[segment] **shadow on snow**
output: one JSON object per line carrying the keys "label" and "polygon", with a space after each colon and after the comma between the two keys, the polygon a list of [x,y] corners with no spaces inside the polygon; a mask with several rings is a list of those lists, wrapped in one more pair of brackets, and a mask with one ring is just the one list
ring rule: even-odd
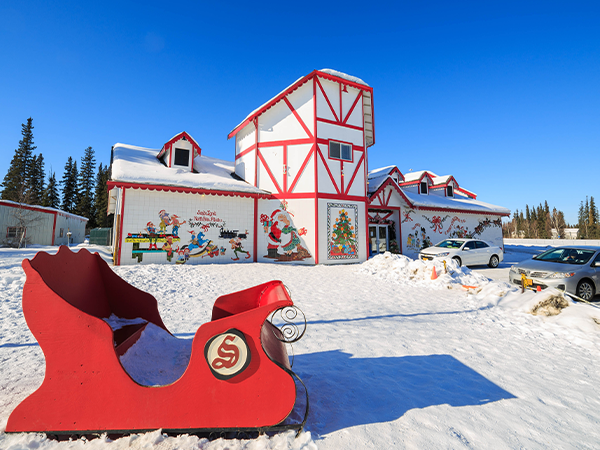
{"label": "shadow on snow", "polygon": [[354,358],[349,354],[337,350],[309,354],[297,355],[294,367],[302,370],[299,374],[308,388],[310,399],[310,411],[306,429],[321,435],[358,425],[394,421],[411,409],[446,404],[454,407],[479,405],[516,397],[449,355],[433,355],[368,358]]}

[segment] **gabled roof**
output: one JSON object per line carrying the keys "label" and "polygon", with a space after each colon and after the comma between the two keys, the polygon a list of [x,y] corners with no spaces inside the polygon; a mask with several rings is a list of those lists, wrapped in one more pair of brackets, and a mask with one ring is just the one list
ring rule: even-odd
{"label": "gabled roof", "polygon": [[268,192],[257,188],[233,176],[234,170],[234,163],[200,155],[194,158],[194,167],[198,173],[194,173],[182,168],[168,168],[156,157],[158,150],[117,143],[113,147],[113,158],[111,176],[113,182],[131,183],[145,185],[157,185],[181,187],[219,191],[240,192],[258,194],[269,194]]}
{"label": "gabled roof", "polygon": [[426,171],[418,171],[416,172],[410,172],[404,175],[404,182],[400,185],[410,185],[414,184],[419,183],[425,178],[429,179],[433,185],[433,179],[438,176],[432,172]]}
{"label": "gabled roof", "polygon": [[170,150],[172,145],[176,142],[182,139],[188,141],[192,144],[193,150],[193,154],[192,158],[201,155],[201,149],[197,143],[187,132],[184,131],[179,133],[172,138],[166,143],[163,146],[157,156],[157,158],[161,158],[166,152]]}
{"label": "gabled roof", "polygon": [[400,170],[394,165],[384,167],[372,170],[368,174],[368,191],[369,193],[377,191],[381,185],[385,182],[388,177],[395,173],[399,174],[399,180],[404,180],[404,177]]}
{"label": "gabled roof", "polygon": [[239,124],[228,134],[228,139],[232,138],[242,129],[256,118],[269,109],[286,96],[297,89],[315,76],[317,76],[339,82],[341,79],[346,84],[353,87],[367,91],[371,93],[373,89],[361,79],[330,69],[323,69],[321,70],[315,70],[305,76],[300,78],[293,83],[278,94],[254,110]]}

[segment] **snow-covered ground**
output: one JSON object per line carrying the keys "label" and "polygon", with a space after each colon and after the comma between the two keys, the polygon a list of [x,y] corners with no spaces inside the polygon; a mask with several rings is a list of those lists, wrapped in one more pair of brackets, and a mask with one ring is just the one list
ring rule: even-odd
{"label": "snow-covered ground", "polygon": [[[190,340],[199,325],[209,320],[212,304],[217,296],[277,278],[288,286],[297,305],[305,312],[309,324],[305,337],[294,346],[294,369],[308,386],[311,408],[305,432],[296,440],[292,432],[250,440],[208,440],[190,436],[167,437],[158,431],[111,440],[106,437],[89,441],[56,442],[38,434],[4,434],[10,412],[43,381],[45,358],[22,317],[21,293],[25,279],[20,260],[33,257],[37,250],[57,251],[48,247],[20,250],[0,249],[0,449],[27,449],[302,449],[409,448],[413,449],[600,448],[600,307],[569,302],[559,315],[530,314],[533,308],[557,292],[520,293],[503,281],[511,264],[530,257],[536,250],[507,246],[507,256],[500,269],[450,267],[448,275],[437,265],[438,278],[431,281],[432,265],[389,254],[376,257],[362,264],[338,266],[303,266],[267,264],[180,266],[152,265],[115,267],[115,273],[158,298],[160,313],[169,330],[179,338]],[[91,250],[109,255],[105,248],[87,247]]]}

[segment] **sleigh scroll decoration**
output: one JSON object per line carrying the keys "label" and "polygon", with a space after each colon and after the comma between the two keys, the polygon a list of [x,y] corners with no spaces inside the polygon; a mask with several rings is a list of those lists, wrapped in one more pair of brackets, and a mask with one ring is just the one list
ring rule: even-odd
{"label": "sleigh scroll decoration", "polygon": [[[138,342],[146,329],[157,329],[175,339],[167,330],[158,311],[156,298],[132,286],[115,274],[100,256],[83,249],[76,253],[62,246],[55,256],[40,252],[31,260],[23,260],[23,265],[27,278],[23,292],[23,311],[28,325],[43,350],[47,362],[43,385],[18,405],[9,417],[5,432],[43,432],[57,436],[106,433],[123,434],[159,429],[173,433],[193,433],[301,430],[305,425],[309,409],[308,394],[301,380],[291,369],[286,344],[302,338],[307,323],[300,324],[299,332],[291,335],[289,324],[278,327],[274,316],[290,319],[300,312],[294,305],[284,285],[277,280],[219,297],[214,303],[211,321],[200,326],[192,341],[189,362],[182,375],[166,385],[150,386],[137,383],[125,369],[120,358]],[[306,394],[305,405],[296,405],[297,389],[301,385]],[[298,423],[290,423],[290,415],[298,407],[302,409]],[[109,317],[127,324],[117,329],[111,327]]]}

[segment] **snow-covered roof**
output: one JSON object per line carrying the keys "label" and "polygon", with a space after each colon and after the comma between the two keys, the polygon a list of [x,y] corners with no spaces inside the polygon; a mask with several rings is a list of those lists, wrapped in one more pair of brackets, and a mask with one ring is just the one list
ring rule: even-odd
{"label": "snow-covered roof", "polygon": [[113,148],[112,181],[173,186],[212,190],[240,192],[262,194],[268,194],[268,192],[257,188],[232,176],[234,172],[234,163],[204,156],[197,156],[194,160],[194,167],[199,173],[192,173],[186,169],[170,168],[163,165],[157,158],[158,150],[118,143]]}
{"label": "snow-covered roof", "polygon": [[404,194],[413,205],[417,207],[466,210],[470,210],[480,212],[485,212],[505,214],[510,215],[510,210],[504,207],[499,206],[487,203],[467,197],[460,196],[450,197],[445,197],[434,195],[421,195],[403,190]]}
{"label": "snow-covered roof", "polygon": [[89,221],[89,219],[85,217],[76,214],[70,213],[60,209],[38,205],[23,204],[9,200],[0,200],[0,204],[5,204],[5,206],[20,207],[20,206],[36,210],[43,212],[45,211],[49,213],[58,213],[64,216],[75,218],[86,221]]}
{"label": "snow-covered roof", "polygon": [[354,83],[361,84],[361,85],[370,86],[362,80],[362,79],[332,69],[322,69],[319,71],[340,78],[345,79]]}
{"label": "snow-covered roof", "polygon": [[319,72],[347,80],[353,83],[360,84],[369,87],[371,87],[359,78],[331,69],[323,69],[319,71],[316,70],[307,75],[300,78],[295,81],[266,102],[261,105],[245,117],[228,135],[228,139],[234,136],[237,132],[248,124],[255,116],[260,114],[271,107],[290,91],[292,91],[310,79],[311,79],[314,74]]}
{"label": "snow-covered roof", "polygon": [[[436,195],[426,195],[413,193],[402,188],[389,174],[397,167],[392,165],[372,170],[368,174],[368,194],[372,195],[379,190],[388,179],[392,182],[395,186],[413,206],[435,208],[450,209],[471,210],[481,212],[492,212],[504,214],[510,214],[510,210],[506,208],[475,200],[476,195],[470,191],[463,188],[458,188],[455,192],[454,197],[444,197]],[[438,176],[434,172],[423,170],[425,171],[411,172],[404,174],[404,183],[413,181],[417,181],[427,174],[433,179],[433,185],[443,185],[454,179],[452,175]]]}
{"label": "snow-covered roof", "polygon": [[427,173],[430,177],[434,178],[438,176],[437,175],[430,171],[422,170],[424,171],[410,172],[404,174],[404,182],[412,182],[420,180],[423,176],[423,175]]}

